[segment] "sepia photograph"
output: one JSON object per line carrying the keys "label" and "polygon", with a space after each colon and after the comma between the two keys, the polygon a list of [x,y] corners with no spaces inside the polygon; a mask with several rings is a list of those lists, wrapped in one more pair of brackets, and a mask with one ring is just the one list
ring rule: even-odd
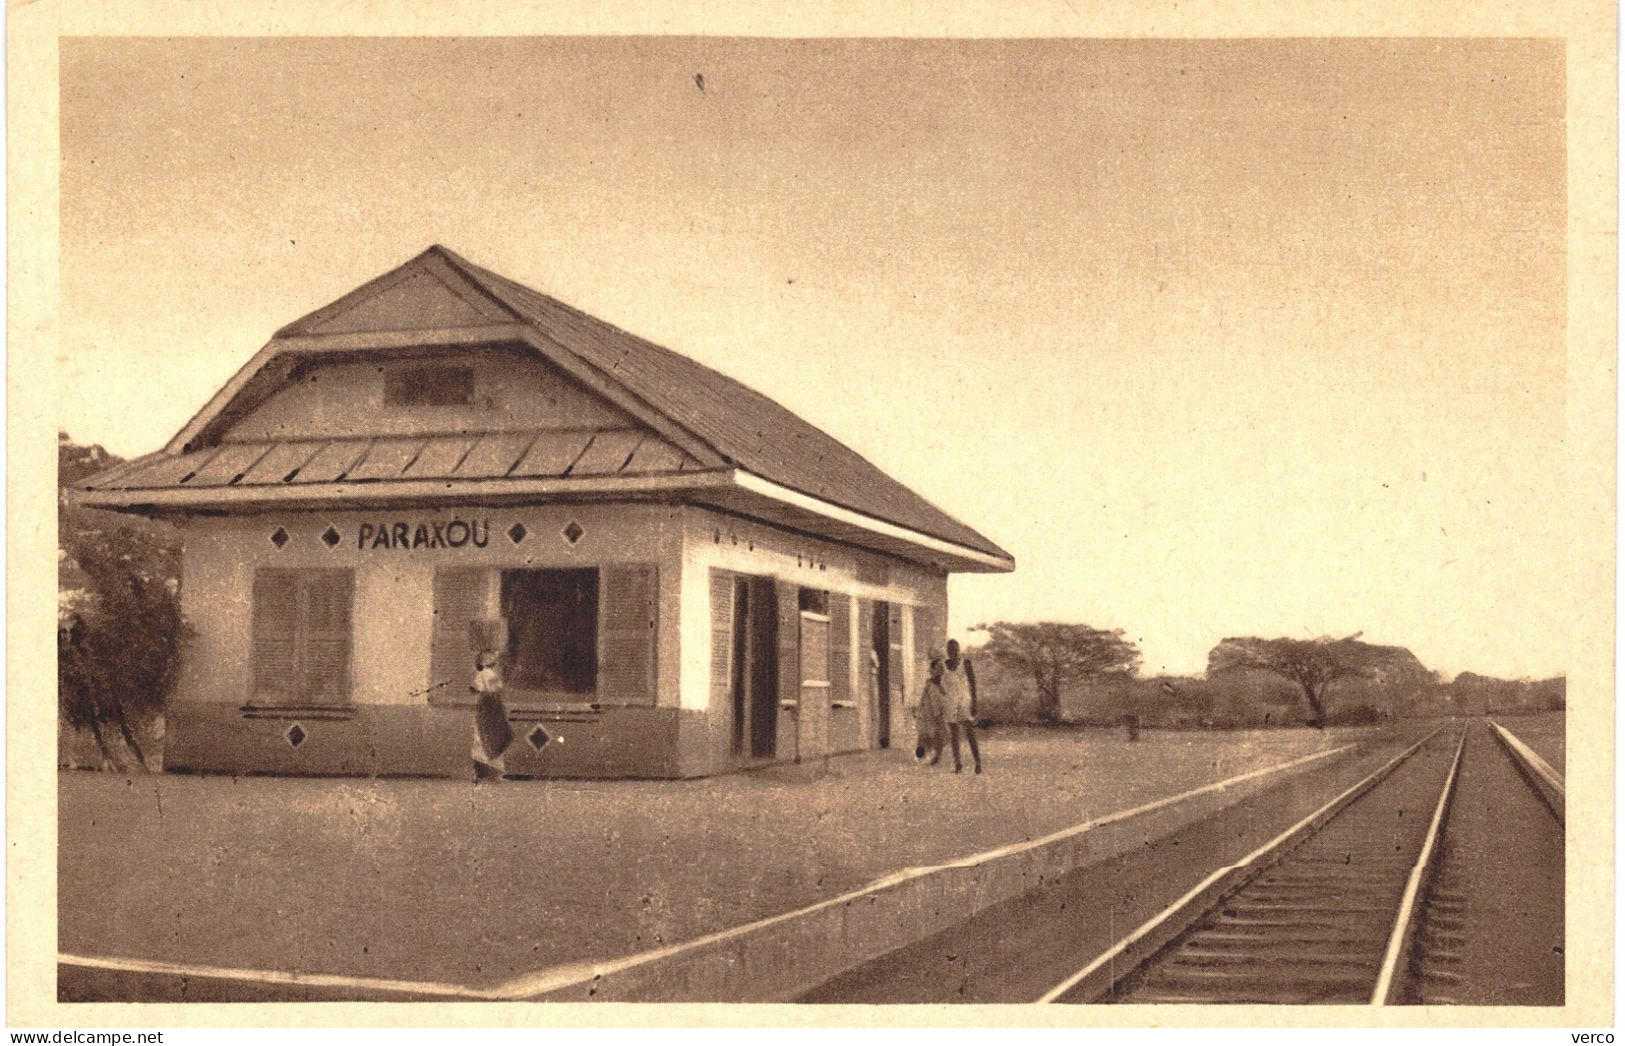
{"label": "sepia photograph", "polygon": [[1561,1021],[1583,975],[1613,983],[1610,956],[1576,951],[1575,923],[1612,927],[1612,891],[1579,893],[1566,824],[1570,752],[1604,780],[1577,792],[1581,818],[1612,817],[1612,681],[1589,677],[1590,747],[1574,732],[1568,685],[1612,632],[1612,556],[1591,543],[1613,488],[1579,508],[1576,380],[1613,381],[1572,351],[1571,52],[1560,35],[1226,36],[62,34],[56,52],[54,403],[30,424],[56,428],[56,703],[50,810],[54,1004],[269,1005],[367,1002],[477,1026],[477,1003],[531,1003],[517,1021],[547,1023],[583,1004],[786,1004],[807,1014],[919,1004],[1016,1004],[1111,1023],[1351,1007],[1403,1026],[1513,1007],[1513,1023]]}

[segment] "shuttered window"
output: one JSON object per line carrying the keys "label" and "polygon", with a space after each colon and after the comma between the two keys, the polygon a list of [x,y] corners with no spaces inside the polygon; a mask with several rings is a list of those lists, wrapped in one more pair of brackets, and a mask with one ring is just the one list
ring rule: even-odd
{"label": "shuttered window", "polygon": [[458,699],[466,697],[468,684],[474,672],[474,660],[470,632],[472,623],[488,617],[489,572],[485,568],[437,568],[434,577],[434,619],[431,654],[430,696]]}
{"label": "shuttered window", "polygon": [[859,645],[855,655],[858,659],[860,668],[859,678],[861,695],[867,700],[873,682],[878,676],[878,664],[874,664],[874,604],[871,600],[861,599],[857,601],[858,621],[858,637]]}
{"label": "shuttered window", "polygon": [[833,706],[848,707],[852,704],[851,683],[851,625],[852,599],[844,594],[833,594],[829,601],[830,631],[829,667],[830,677],[830,701]]}
{"label": "shuttered window", "polygon": [[732,697],[733,669],[732,663],[734,627],[734,575],[728,571],[712,569],[710,573],[711,667],[711,709],[718,710],[728,708]]}
{"label": "shuttered window", "polygon": [[901,695],[904,685],[904,661],[902,641],[902,608],[900,604],[892,603],[887,605],[888,615],[888,677],[889,687],[895,695]]}
{"label": "shuttered window", "polygon": [[348,569],[293,569],[269,568],[256,571],[253,587],[252,656],[254,700],[276,703],[302,705],[344,704],[350,700],[350,667],[354,589],[353,572]]}
{"label": "shuttered window", "polygon": [[253,691],[256,699],[297,702],[295,682],[298,678],[299,584],[296,571],[284,569],[264,569],[256,572],[253,587]]}
{"label": "shuttered window", "polygon": [[830,622],[828,617],[810,612],[801,612],[802,686],[826,687],[830,686]]}
{"label": "shuttered window", "polygon": [[[828,611],[830,599],[828,591],[803,588],[798,591],[797,602],[800,613],[801,681],[802,689],[813,688],[827,689],[830,684],[830,617]],[[809,697],[804,694],[803,701]]]}
{"label": "shuttered window", "polygon": [[600,659],[597,693],[599,702],[652,706],[656,696],[658,572],[654,565],[609,566],[602,569]]}
{"label": "shuttered window", "polygon": [[393,367],[385,373],[384,402],[390,406],[432,406],[465,405],[473,403],[475,390],[474,369],[470,366],[426,366],[414,365]]}

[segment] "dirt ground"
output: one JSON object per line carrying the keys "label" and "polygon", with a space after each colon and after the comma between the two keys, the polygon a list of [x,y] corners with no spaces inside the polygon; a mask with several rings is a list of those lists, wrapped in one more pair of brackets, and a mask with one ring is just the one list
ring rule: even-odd
{"label": "dirt ground", "polygon": [[565,962],[606,959],[691,938],[828,898],[903,868],[940,862],[1041,835],[1111,812],[1357,739],[1367,731],[1294,729],[1210,734],[1148,731],[1133,745],[1118,731],[1047,731],[1006,728],[983,739],[988,773],[980,777],[915,766],[905,752],[878,752],[832,760],[826,767],[791,767],[691,781],[581,781],[473,783],[441,780],[256,778],[63,772],[59,777],[59,946],[63,952],[254,968],[488,984]]}

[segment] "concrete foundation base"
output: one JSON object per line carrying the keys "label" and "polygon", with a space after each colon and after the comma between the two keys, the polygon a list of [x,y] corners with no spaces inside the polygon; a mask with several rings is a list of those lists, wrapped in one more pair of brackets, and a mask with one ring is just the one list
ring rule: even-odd
{"label": "concrete foundation base", "polygon": [[[472,773],[472,708],[459,706],[350,705],[337,708],[245,708],[227,704],[173,702],[168,706],[164,761],[166,770],[244,774],[470,777]],[[730,768],[706,756],[711,732],[700,727],[689,734],[694,751],[684,766],[681,721],[686,716],[675,709],[617,707],[566,711],[509,710],[515,739],[504,760],[510,774],[542,777],[671,778],[714,772]]]}

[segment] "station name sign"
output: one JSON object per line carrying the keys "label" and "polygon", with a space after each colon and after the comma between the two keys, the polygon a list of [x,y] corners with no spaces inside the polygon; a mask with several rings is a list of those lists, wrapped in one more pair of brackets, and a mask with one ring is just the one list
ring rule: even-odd
{"label": "station name sign", "polygon": [[358,532],[358,550],[392,549],[401,550],[474,547],[483,548],[488,545],[490,525],[488,518],[466,520],[454,517],[450,522],[433,522],[383,521],[375,523],[362,523]]}

